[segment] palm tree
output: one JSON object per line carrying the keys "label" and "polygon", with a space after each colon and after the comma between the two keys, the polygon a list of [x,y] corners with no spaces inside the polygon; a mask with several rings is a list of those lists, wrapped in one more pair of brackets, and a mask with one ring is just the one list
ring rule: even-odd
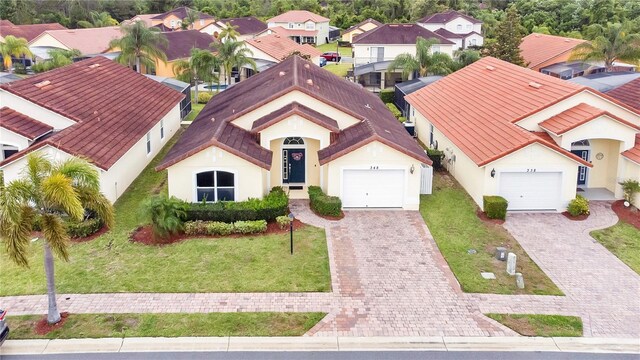
{"label": "palm tree", "polygon": [[9,72],[12,72],[12,57],[33,56],[28,46],[28,41],[23,38],[17,38],[13,35],[9,35],[4,38],[4,43],[0,43],[0,55],[2,55],[4,68]]}
{"label": "palm tree", "polygon": [[33,153],[28,156],[25,170],[26,178],[15,180],[5,186],[0,184],[0,237],[4,243],[10,259],[17,264],[23,266],[29,266],[27,255],[35,218],[40,218],[43,237],[44,261],[47,282],[48,304],[48,323],[53,324],[59,322],[61,318],[56,301],[53,254],[66,261],[69,259],[69,237],[64,222],[66,218],[79,221],[84,219],[86,209],[94,212],[108,227],[112,226],[114,219],[113,207],[100,191],[100,179],[97,170],[85,160],[72,158],[62,162],[54,163],[41,153]]}
{"label": "palm tree", "polygon": [[183,59],[176,62],[173,66],[174,72],[179,80],[195,84],[195,96],[196,104],[198,101],[198,81],[200,80],[212,82],[218,82],[218,78],[214,72],[219,66],[219,59],[208,50],[193,48],[189,59]]}
{"label": "palm tree", "polygon": [[479,51],[473,50],[460,50],[456,52],[455,70],[461,69],[479,60],[481,56]]}
{"label": "palm tree", "polygon": [[416,56],[406,53],[396,56],[389,66],[389,70],[393,71],[397,69],[402,69],[403,76],[407,78],[411,75],[417,73],[421,77],[431,74],[441,75],[445,75],[451,72],[452,64],[452,60],[448,55],[441,53],[431,54],[431,47],[439,42],[434,39],[426,39],[422,37],[418,37],[416,43]]}
{"label": "palm tree", "polygon": [[51,49],[47,51],[50,58],[44,61],[39,62],[32,66],[32,70],[37,73],[48,71],[57,68],[68,65],[72,63],[74,58],[81,56],[81,52],[76,49],[69,50],[59,49]]}
{"label": "palm tree", "polygon": [[124,35],[122,38],[112,40],[109,45],[111,49],[120,48],[120,54],[116,60],[120,63],[129,66],[135,65],[136,72],[141,73],[141,65],[145,65],[147,68],[155,66],[155,60],[159,59],[166,63],[167,58],[163,49],[168,46],[168,42],[165,36],[156,28],[148,28],[144,22],[137,21],[129,25],[122,25],[122,31]]}
{"label": "palm tree", "polygon": [[144,220],[151,223],[152,230],[156,239],[165,239],[170,236],[183,229],[184,224],[183,222],[187,214],[186,211],[188,207],[187,203],[173,196],[169,197],[163,194],[152,197],[146,200],[142,205],[141,210],[141,214]]}
{"label": "palm tree", "polygon": [[237,40],[238,36],[240,36],[240,34],[237,30],[238,26],[235,26],[228,22],[227,22],[222,30],[218,36],[218,39],[221,41],[233,40]]}
{"label": "palm tree", "polygon": [[221,67],[224,72],[225,78],[225,84],[229,85],[231,80],[231,73],[234,67],[239,69],[244,66],[249,65],[255,71],[257,71],[257,67],[255,62],[251,57],[254,53],[244,46],[244,42],[235,40],[229,38],[219,44],[213,42],[212,46],[218,45],[218,56],[220,60]]}
{"label": "palm tree", "polygon": [[118,21],[111,17],[111,16],[108,12],[104,12],[91,11],[90,14],[91,21],[78,21],[78,26],[84,28],[90,28],[94,27],[95,28],[102,27],[115,26],[119,24]]}
{"label": "palm tree", "polygon": [[183,29],[193,29],[195,22],[199,20],[199,13],[196,11],[192,9],[188,9],[187,12],[186,16],[183,21],[182,24]]}
{"label": "palm tree", "polygon": [[613,71],[614,62],[620,61],[635,64],[640,64],[640,34],[635,33],[630,33],[632,25],[629,21],[623,24],[617,23],[607,25],[607,27],[597,24],[591,25],[587,31],[590,35],[591,41],[582,43],[574,48],[570,60],[595,61],[603,61],[607,72]]}

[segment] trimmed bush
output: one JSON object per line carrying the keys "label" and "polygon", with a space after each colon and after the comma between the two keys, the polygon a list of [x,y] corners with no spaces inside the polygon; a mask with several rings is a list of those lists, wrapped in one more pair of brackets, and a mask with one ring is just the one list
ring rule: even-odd
{"label": "trimmed bush", "polygon": [[192,236],[204,235],[221,236],[226,236],[232,234],[252,234],[265,232],[267,229],[267,222],[263,220],[249,221],[238,221],[234,223],[227,223],[214,221],[210,222],[197,220],[198,221],[191,221],[186,223],[184,228],[185,234]]}
{"label": "trimmed bush", "polygon": [[220,235],[225,236],[234,233],[234,228],[233,224],[226,223],[220,222],[208,222],[210,223],[206,223],[206,228],[207,234],[216,235]]}
{"label": "trimmed bush", "polygon": [[255,221],[240,221],[233,223],[234,232],[241,234],[251,234],[265,232],[267,229],[267,222],[264,220],[259,220]]}
{"label": "trimmed bush", "polygon": [[100,219],[96,218],[90,218],[80,222],[74,221],[65,221],[65,225],[68,233],[71,238],[81,238],[89,236],[99,231],[102,227],[103,223]]}
{"label": "trimmed bush", "polygon": [[437,170],[441,170],[443,168],[442,161],[444,158],[444,152],[440,150],[429,148],[426,149],[427,153],[427,156],[432,160],[433,164],[432,163],[433,168]]}
{"label": "trimmed bush", "polygon": [[507,211],[508,204],[507,200],[500,196],[483,196],[483,210],[489,219],[498,219],[505,220]]}
{"label": "trimmed bush", "polygon": [[398,117],[398,121],[402,123],[404,123],[408,120],[405,118],[407,117],[402,116]]}
{"label": "trimmed bush", "polygon": [[289,226],[290,220],[288,216],[284,215],[282,216],[278,216],[276,219],[276,221],[279,227],[284,230],[285,229]]}
{"label": "trimmed bush", "polygon": [[398,119],[403,116],[401,112],[394,103],[388,102],[390,103],[386,103],[387,108],[389,109],[394,116]]}
{"label": "trimmed bush", "polygon": [[274,187],[269,194],[262,199],[250,199],[240,202],[195,203],[189,205],[186,211],[186,221],[193,221],[197,220],[208,221],[216,221],[220,222],[233,223],[237,221],[247,221],[260,220],[273,221],[279,216],[286,215],[288,207],[288,198],[282,187]]}
{"label": "trimmed bush", "polygon": [[341,211],[342,205],[341,201],[338,197],[334,196],[328,196],[324,193],[320,187],[316,186],[309,186],[308,191],[309,196],[310,200],[310,207],[317,213],[324,216],[341,216]]}
{"label": "trimmed bush", "polygon": [[206,103],[212,99],[213,95],[212,93],[204,92],[200,92],[198,93],[198,97],[197,99],[198,103]]}
{"label": "trimmed bush", "polygon": [[589,207],[589,203],[587,199],[580,195],[577,195],[574,199],[570,201],[566,211],[573,216],[588,215],[590,212]]}
{"label": "trimmed bush", "polygon": [[381,99],[384,103],[393,103],[394,100],[395,90],[391,89],[388,89],[380,91],[379,95]]}

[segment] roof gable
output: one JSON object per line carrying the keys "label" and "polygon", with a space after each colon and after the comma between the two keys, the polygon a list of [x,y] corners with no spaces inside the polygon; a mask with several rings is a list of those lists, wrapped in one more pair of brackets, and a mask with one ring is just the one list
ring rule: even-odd
{"label": "roof gable", "polygon": [[1,118],[0,127],[4,128],[28,139],[29,140],[34,140],[53,131],[53,127],[14,110],[7,107],[2,107],[0,110],[0,120]]}
{"label": "roof gable", "polygon": [[291,10],[284,13],[271,18],[266,21],[270,23],[287,22],[302,22],[311,21],[316,23],[323,22],[329,22],[328,18],[322,16],[309,11],[303,10]]}
{"label": "roof gable", "polygon": [[419,23],[432,24],[445,24],[459,17],[464,19],[472,23],[481,25],[482,21],[481,21],[472,17],[461,13],[454,10],[450,10],[443,12],[430,15],[427,16],[418,21]]}
{"label": "roof gable", "polygon": [[285,106],[258,119],[253,122],[251,131],[255,133],[263,130],[274,124],[279,122],[284,119],[293,115],[298,115],[308,120],[333,132],[339,132],[340,130],[337,122],[333,119],[297,102],[293,102]]}
{"label": "roof gable", "polygon": [[614,115],[609,112],[593,106],[583,103],[579,104],[560,113],[540,123],[539,126],[557,135],[560,135],[600,117],[605,116],[613,120],[640,131],[640,127],[622,119]]}
{"label": "roof gable", "polygon": [[184,6],[183,6],[168,11],[164,13],[151,17],[151,19],[158,19],[162,20],[169,16],[173,15],[180,19],[185,19],[188,15],[188,11],[195,11],[198,15],[199,19],[213,19],[214,17],[208,14],[194,10]]}
{"label": "roof gable", "polygon": [[292,40],[287,37],[283,37],[277,34],[271,34],[244,41],[245,43],[261,51],[279,61],[284,59],[293,53],[298,52],[302,55],[308,56],[312,58],[319,56],[322,54],[319,50],[314,47],[307,44],[301,45]]}
{"label": "roof gable", "polygon": [[535,67],[543,63],[573,50],[579,44],[586,42],[585,40],[542,34],[536,33],[532,33],[523,38],[519,47],[521,51],[521,55],[529,68]]}
{"label": "roof gable", "polygon": [[415,45],[418,37],[422,37],[426,39],[434,39],[440,44],[451,45],[453,42],[438,34],[426,29],[419,25],[415,24],[384,24],[376,28],[358,35],[354,38],[353,43],[357,45],[362,44],[390,44],[388,45],[398,44]]}
{"label": "roof gable", "polygon": [[63,30],[67,29],[67,28],[57,23],[38,24],[22,25],[15,25],[7,20],[3,20],[0,24],[0,34],[3,38],[9,35],[12,35],[18,38],[24,38],[29,42],[44,32],[50,30]]}
{"label": "roof gable", "polygon": [[109,49],[109,44],[111,40],[122,37],[121,29],[117,26],[112,27],[90,28],[46,31],[34,39],[30,43],[34,43],[43,36],[48,35],[52,37],[70,49],[77,49],[84,55],[90,55],[103,53]]}
{"label": "roof gable", "polygon": [[228,23],[235,27],[237,32],[241,35],[245,35],[256,34],[268,28],[266,24],[255,17],[250,16],[248,17],[233,18],[223,19],[218,22],[225,25]]}

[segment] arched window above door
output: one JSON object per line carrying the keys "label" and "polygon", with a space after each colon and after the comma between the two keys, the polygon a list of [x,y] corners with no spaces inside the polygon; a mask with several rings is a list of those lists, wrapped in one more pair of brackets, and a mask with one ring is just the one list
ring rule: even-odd
{"label": "arched window above door", "polygon": [[289,137],[285,139],[283,143],[285,145],[304,145],[304,140],[300,137]]}

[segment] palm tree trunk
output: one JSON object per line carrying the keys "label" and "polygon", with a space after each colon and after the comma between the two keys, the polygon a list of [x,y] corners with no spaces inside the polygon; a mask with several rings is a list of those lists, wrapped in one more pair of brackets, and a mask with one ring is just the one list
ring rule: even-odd
{"label": "palm tree trunk", "polygon": [[44,249],[45,253],[44,260],[44,264],[46,276],[47,285],[48,301],[48,311],[47,320],[49,324],[55,324],[61,320],[61,316],[57,306],[55,286],[54,267],[54,261],[52,253],[49,245],[45,239],[44,244]]}
{"label": "palm tree trunk", "polygon": [[140,57],[136,57],[136,71],[139,73],[141,73],[140,62]]}
{"label": "palm tree trunk", "polygon": [[198,104],[198,78],[196,77],[194,77],[195,89],[195,96],[196,104]]}

